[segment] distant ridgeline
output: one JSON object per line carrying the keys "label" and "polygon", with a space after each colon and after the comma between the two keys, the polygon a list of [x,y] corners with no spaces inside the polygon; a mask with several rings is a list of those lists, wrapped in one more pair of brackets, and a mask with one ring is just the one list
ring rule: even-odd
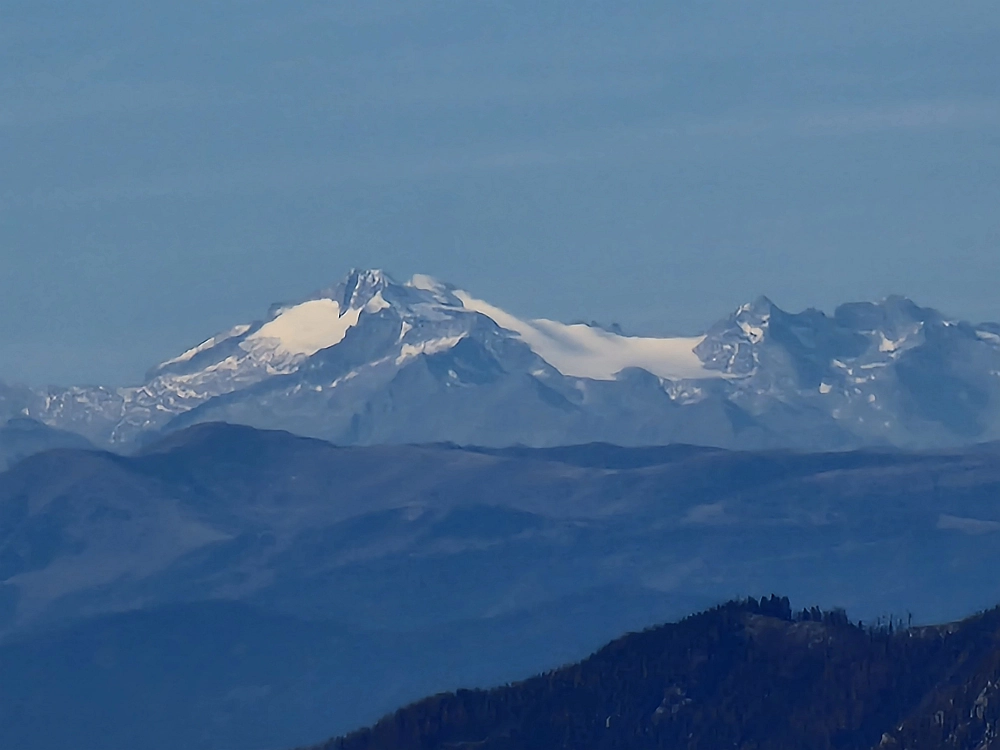
{"label": "distant ridgeline", "polygon": [[[551,448],[464,449],[451,445],[340,446],[283,432],[207,423],[175,432],[130,456],[64,445],[71,437],[23,420],[0,434],[13,457],[42,444],[53,449],[16,461],[0,478],[0,749],[35,750],[264,750],[305,746],[354,731],[417,699],[458,688],[500,685],[583,659],[612,638],[686,616],[741,593],[779,591],[796,601],[846,607],[854,619],[911,611],[920,624],[955,620],[1000,602],[1000,474],[1000,444],[934,452],[864,451],[812,454],[793,451],[740,452],[685,446],[631,448],[597,444]],[[992,676],[975,672],[992,657],[991,616],[947,630],[858,629],[838,613],[794,616],[785,602],[770,601],[735,605],[617,643],[580,666],[495,693],[467,693],[409,709],[371,734],[353,736],[345,747],[461,747],[466,740],[492,748],[613,747],[758,748],[871,747],[911,716],[919,732],[957,729]],[[918,722],[951,678],[971,686],[930,730]]]}
{"label": "distant ridgeline", "polygon": [[429,698],[398,711],[372,727],[323,744],[320,750],[424,750],[450,748],[486,750],[622,749],[757,750],[868,750],[876,747],[903,750],[989,750],[1000,745],[1000,607],[952,625],[912,628],[891,620],[868,626],[851,623],[843,611],[804,610],[794,615],[787,598],[736,601],[671,624],[620,638],[580,663],[493,690],[465,690]]}

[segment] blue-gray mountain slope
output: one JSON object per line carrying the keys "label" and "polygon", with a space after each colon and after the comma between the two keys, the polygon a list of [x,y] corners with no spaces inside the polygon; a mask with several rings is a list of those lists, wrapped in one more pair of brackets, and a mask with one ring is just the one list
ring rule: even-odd
{"label": "blue-gray mountain slope", "polygon": [[[53,715],[87,717],[73,742],[77,748],[264,748],[316,741],[366,723],[407,700],[445,689],[502,682],[583,656],[607,639],[739,594],[785,590],[797,601],[848,607],[857,618],[912,611],[920,621],[951,619],[996,602],[1000,588],[991,572],[1000,566],[1000,449],[990,444],[967,450],[907,453],[896,450],[807,454],[786,451],[740,452],[695,447],[633,448],[599,445],[542,449],[464,449],[453,445],[349,447],[238,426],[204,424],[175,433],[130,458],[96,451],[56,450],[25,459],[0,476],[0,660],[5,667],[0,745],[41,749],[65,742]],[[152,714],[140,710],[146,700],[171,708]],[[307,692],[322,697],[324,713],[303,699]],[[156,714],[158,731],[139,726]]]}

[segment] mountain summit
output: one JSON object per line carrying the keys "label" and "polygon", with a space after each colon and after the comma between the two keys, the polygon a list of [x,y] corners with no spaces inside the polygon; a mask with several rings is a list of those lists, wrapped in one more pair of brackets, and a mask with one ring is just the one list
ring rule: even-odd
{"label": "mountain summit", "polygon": [[225,421],[277,428],[346,443],[454,441],[459,443],[545,445],[594,440],[626,444],[688,442],[734,447],[790,446],[830,450],[863,445],[943,446],[1000,438],[1000,325],[958,323],[902,297],[840,306],[831,316],[814,309],[788,314],[764,296],[742,306],[698,337],[635,337],[593,324],[521,319],[452,285],[419,274],[402,284],[381,270],[354,270],[341,282],[297,301],[274,305],[262,319],[237,325],[152,368],[141,385],[121,388],[85,387],[23,391],[0,388],[0,405],[8,417],[25,416],[105,445],[129,446],[151,434],[204,421]]}

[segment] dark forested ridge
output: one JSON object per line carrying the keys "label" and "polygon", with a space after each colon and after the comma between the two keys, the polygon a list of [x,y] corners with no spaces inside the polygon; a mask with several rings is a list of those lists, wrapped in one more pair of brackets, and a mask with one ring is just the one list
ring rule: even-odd
{"label": "dark forested ridge", "polygon": [[873,627],[849,622],[844,612],[793,611],[784,597],[733,602],[676,623],[625,636],[581,662],[519,683],[490,690],[468,690],[436,696],[404,708],[369,728],[329,742],[315,750],[431,750],[436,748],[506,750],[685,748],[689,750],[800,750],[893,748],[900,750],[987,750],[1000,747],[1000,607],[952,625],[914,628],[890,621]]}

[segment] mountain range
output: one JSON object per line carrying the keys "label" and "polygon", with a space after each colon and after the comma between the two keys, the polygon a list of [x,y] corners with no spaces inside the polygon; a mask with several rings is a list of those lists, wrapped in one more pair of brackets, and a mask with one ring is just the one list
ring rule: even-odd
{"label": "mountain range", "polygon": [[810,453],[786,450],[738,451],[693,446],[625,447],[601,444],[545,448],[463,448],[448,444],[344,446],[282,432],[208,422],[173,432],[129,455],[63,446],[24,458],[0,475],[0,744],[30,750],[69,746],[85,750],[265,750],[302,745],[353,730],[420,696],[460,687],[503,684],[583,657],[608,640],[746,594],[786,591],[794,601],[846,607],[858,619],[911,612],[918,623],[953,619],[1000,601],[999,566],[1000,446],[914,452],[893,449]]}
{"label": "mountain range", "polygon": [[126,451],[193,423],[222,421],[283,430],[345,444],[454,442],[460,444],[545,446],[596,441],[627,445],[686,443],[735,448],[849,449],[866,446],[949,447],[1000,439],[1000,324],[958,322],[901,297],[839,306],[831,316],[814,309],[788,314],[764,297],[741,307],[697,337],[626,336],[617,326],[521,319],[448,284],[420,275],[400,284],[381,271],[354,271],[342,282],[296,302],[275,305],[258,321],[237,325],[152,368],[142,384],[126,387],[37,388],[0,385],[0,418],[30,418],[59,430],[76,433],[98,445]]}

